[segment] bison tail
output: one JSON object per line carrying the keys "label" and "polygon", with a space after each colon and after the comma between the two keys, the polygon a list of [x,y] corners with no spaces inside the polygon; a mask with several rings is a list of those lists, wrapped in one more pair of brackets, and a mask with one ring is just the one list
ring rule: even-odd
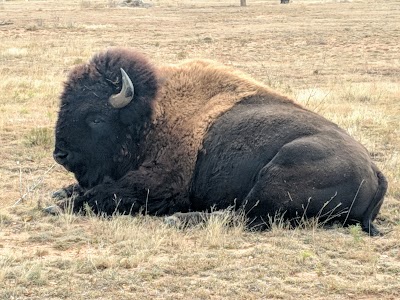
{"label": "bison tail", "polygon": [[373,236],[380,235],[379,229],[376,229],[372,222],[376,217],[379,211],[382,204],[388,187],[388,183],[385,177],[379,170],[377,173],[378,183],[378,188],[365,213],[362,223],[362,229],[370,235]]}

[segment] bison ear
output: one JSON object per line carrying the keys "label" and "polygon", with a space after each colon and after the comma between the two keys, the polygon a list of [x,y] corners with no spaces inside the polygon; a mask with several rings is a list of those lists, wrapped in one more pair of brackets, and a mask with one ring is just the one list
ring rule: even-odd
{"label": "bison ear", "polygon": [[112,95],[111,95],[109,99],[109,103],[115,108],[122,108],[128,105],[132,100],[134,96],[134,87],[131,80],[126,72],[121,68],[122,83],[122,87],[120,93]]}

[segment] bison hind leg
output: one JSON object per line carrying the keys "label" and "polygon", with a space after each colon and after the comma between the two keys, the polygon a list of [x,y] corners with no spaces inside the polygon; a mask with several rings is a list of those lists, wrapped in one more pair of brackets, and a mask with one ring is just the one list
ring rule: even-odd
{"label": "bison hind leg", "polygon": [[180,228],[184,228],[196,226],[206,226],[212,224],[217,224],[223,227],[236,227],[244,225],[245,221],[243,215],[228,208],[229,209],[206,212],[197,212],[199,211],[185,213],[179,212],[173,214],[173,215],[164,217],[164,223],[170,226]]}
{"label": "bison hind leg", "polygon": [[378,183],[378,188],[367,210],[364,215],[364,218],[361,223],[362,229],[371,236],[377,236],[382,235],[376,227],[371,223],[376,217],[382,205],[384,198],[384,196],[387,190],[388,184],[386,179],[382,173],[378,171],[377,173]]}
{"label": "bison hind leg", "polygon": [[170,226],[177,227],[191,227],[197,225],[206,223],[210,216],[216,213],[196,212],[190,212],[184,213],[178,212],[170,216],[165,217],[164,219],[164,223]]}
{"label": "bison hind leg", "polygon": [[372,222],[368,222],[367,224],[363,223],[361,225],[362,230],[371,236],[381,236],[383,235],[376,227]]}

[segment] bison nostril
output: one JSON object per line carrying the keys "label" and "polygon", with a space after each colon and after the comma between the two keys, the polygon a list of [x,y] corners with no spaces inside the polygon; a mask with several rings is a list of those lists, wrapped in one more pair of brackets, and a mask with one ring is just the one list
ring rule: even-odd
{"label": "bison nostril", "polygon": [[53,154],[54,159],[60,164],[64,164],[68,159],[69,153],[65,151],[59,150],[55,150]]}

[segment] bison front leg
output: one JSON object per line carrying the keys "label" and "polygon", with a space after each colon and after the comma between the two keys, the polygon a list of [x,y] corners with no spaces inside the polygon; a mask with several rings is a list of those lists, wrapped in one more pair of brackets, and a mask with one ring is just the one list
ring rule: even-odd
{"label": "bison front leg", "polygon": [[107,215],[120,214],[133,214],[139,212],[141,208],[145,205],[148,200],[148,190],[134,186],[130,186],[123,188],[119,188],[118,181],[113,184],[101,184],[89,190],[82,195],[72,199],[73,212],[85,212],[86,205],[95,213],[103,213]]}
{"label": "bison front leg", "polygon": [[186,194],[180,189],[179,178],[175,178],[170,174],[166,174],[160,169],[155,170],[142,168],[141,169],[129,172],[126,176],[117,181],[104,183],[96,186],[73,200],[73,208],[74,212],[83,211],[86,203],[95,213],[103,213],[110,215],[117,213],[124,214],[135,214],[141,211],[151,215],[162,215],[171,214],[180,211],[188,211],[188,203]]}

